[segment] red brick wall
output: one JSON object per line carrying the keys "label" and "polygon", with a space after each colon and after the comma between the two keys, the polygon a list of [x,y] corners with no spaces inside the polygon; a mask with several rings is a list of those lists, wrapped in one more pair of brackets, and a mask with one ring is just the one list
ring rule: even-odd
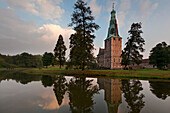
{"label": "red brick wall", "polygon": [[122,68],[120,62],[121,64],[121,59],[120,55],[121,57],[122,47],[122,39],[119,37],[112,37],[106,40],[105,41],[105,47],[104,62],[104,66],[112,69],[117,69]]}
{"label": "red brick wall", "polygon": [[110,68],[111,66],[111,38],[110,38],[106,40],[105,41],[105,47],[104,60],[104,67]]}

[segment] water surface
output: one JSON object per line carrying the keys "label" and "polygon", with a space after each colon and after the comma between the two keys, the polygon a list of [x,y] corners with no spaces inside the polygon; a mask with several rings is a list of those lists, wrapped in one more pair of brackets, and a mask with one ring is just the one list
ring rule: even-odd
{"label": "water surface", "polygon": [[30,75],[18,73],[3,73],[0,77],[0,113],[129,113],[127,112],[134,113],[170,113],[170,82],[158,81],[136,80],[113,79],[103,78],[96,78],[74,77],[57,75],[53,77],[45,75],[44,76],[36,75]]}

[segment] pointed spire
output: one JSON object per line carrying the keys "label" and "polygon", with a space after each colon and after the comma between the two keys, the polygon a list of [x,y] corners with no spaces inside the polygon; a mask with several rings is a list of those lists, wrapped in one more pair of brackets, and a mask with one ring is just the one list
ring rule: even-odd
{"label": "pointed spire", "polygon": [[112,8],[114,9],[115,5],[114,1],[113,4]]}
{"label": "pointed spire", "polygon": [[107,38],[106,39],[110,38],[111,37],[119,37],[118,28],[116,17],[116,11],[114,10],[115,6],[115,4],[114,2],[112,8],[113,6],[113,8],[111,12],[111,17],[109,26]]}

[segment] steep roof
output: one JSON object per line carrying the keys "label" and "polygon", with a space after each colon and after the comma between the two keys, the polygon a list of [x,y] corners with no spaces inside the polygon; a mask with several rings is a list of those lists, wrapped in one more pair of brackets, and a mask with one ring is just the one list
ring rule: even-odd
{"label": "steep roof", "polygon": [[108,31],[108,35],[107,35],[106,39],[108,39],[112,37],[120,37],[121,38],[119,35],[118,31],[118,27],[116,17],[116,11],[113,9],[111,12],[111,17]]}

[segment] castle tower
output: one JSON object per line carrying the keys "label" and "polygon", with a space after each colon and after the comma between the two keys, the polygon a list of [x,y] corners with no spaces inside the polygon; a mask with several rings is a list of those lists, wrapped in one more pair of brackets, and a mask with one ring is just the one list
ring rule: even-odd
{"label": "castle tower", "polygon": [[120,55],[121,57],[122,47],[122,39],[119,35],[118,31],[118,27],[116,17],[116,10],[115,12],[114,7],[111,12],[111,18],[109,27],[108,32],[108,34],[105,40],[105,44],[104,57],[104,67],[106,67],[112,69],[120,69],[121,67],[121,59]]}
{"label": "castle tower", "polygon": [[108,79],[98,78],[97,81],[98,85],[99,83],[99,88],[102,89],[104,89],[104,98],[107,104],[108,109],[108,113],[116,113],[118,112],[118,108],[120,104],[121,102],[122,104],[122,98],[121,85],[122,87],[121,80],[119,79]]}

